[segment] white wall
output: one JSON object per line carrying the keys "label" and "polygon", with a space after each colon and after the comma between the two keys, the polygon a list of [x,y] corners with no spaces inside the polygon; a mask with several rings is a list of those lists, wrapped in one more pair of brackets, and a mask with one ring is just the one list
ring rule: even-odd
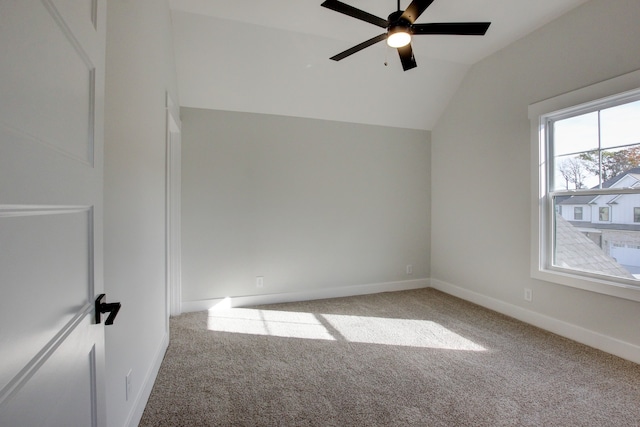
{"label": "white wall", "polygon": [[[329,287],[343,287],[429,278],[430,134],[425,131],[258,114],[182,108],[182,182],[183,302],[237,296],[312,291]],[[264,288],[256,289],[256,276],[264,276]],[[404,268],[409,264],[413,266],[413,275],[407,275]]]}
{"label": "white wall", "polygon": [[[611,78],[640,68],[640,3],[636,0],[594,0],[583,5],[472,67],[460,88],[432,133],[432,279],[443,288],[461,290],[460,294],[473,295],[529,310],[532,318],[557,320],[593,332],[599,336],[640,346],[640,330],[637,323],[640,303],[530,279],[530,217],[531,205],[529,104]],[[533,303],[523,301],[524,287],[533,289]]]}
{"label": "white wall", "polygon": [[[271,7],[290,17],[294,32],[251,24],[246,18],[235,21],[173,10],[173,16],[181,106],[232,111],[261,113],[417,129],[430,129],[469,67],[465,61],[449,59],[452,55],[434,54],[427,39],[413,46],[420,72],[403,74],[398,55],[382,42],[339,63],[328,59],[354,44],[355,40],[366,40],[374,34],[364,25],[364,33],[345,41],[313,35],[304,30],[304,20],[313,18],[298,15],[298,4],[279,2]],[[320,20],[331,29],[331,19],[336,19],[340,30],[349,30],[349,20],[321,8],[319,0],[315,5],[315,14],[326,14]],[[249,16],[270,2],[257,2]],[[388,114],[387,105],[399,110],[403,114]],[[175,1],[176,7],[189,7],[189,2]],[[322,96],[318,96],[318,87],[322,87]],[[233,34],[233,43],[229,42],[229,34]],[[395,2],[387,0],[390,9]],[[476,40],[468,40],[466,48]],[[228,9],[216,4],[217,9]],[[362,106],[378,106],[370,109]]]}
{"label": "white wall", "polygon": [[[107,407],[108,425],[112,427],[137,424],[168,340],[165,318],[165,149],[166,140],[165,95],[166,90],[177,100],[177,90],[168,2],[153,0],[109,0],[107,21],[105,153],[105,286],[108,301],[121,301],[122,307],[115,324],[106,328]],[[131,369],[131,395],[127,402],[125,394],[125,376]]]}

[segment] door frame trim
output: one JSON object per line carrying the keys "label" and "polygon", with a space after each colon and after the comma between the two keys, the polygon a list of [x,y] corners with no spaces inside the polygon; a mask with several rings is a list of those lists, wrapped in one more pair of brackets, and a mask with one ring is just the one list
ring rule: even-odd
{"label": "door frame trim", "polygon": [[167,332],[168,328],[169,317],[181,314],[182,310],[181,291],[181,124],[178,105],[174,102],[170,94],[166,91],[166,108],[167,112],[166,119],[167,124],[166,131],[166,280],[167,284],[166,295],[167,302],[166,311]]}

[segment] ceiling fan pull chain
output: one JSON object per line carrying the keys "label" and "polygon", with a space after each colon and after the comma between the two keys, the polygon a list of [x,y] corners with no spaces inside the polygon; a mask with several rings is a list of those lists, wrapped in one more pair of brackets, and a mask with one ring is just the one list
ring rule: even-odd
{"label": "ceiling fan pull chain", "polygon": [[385,44],[383,44],[382,48],[384,52],[384,61],[383,63],[385,67],[388,66],[388,46],[385,42]]}

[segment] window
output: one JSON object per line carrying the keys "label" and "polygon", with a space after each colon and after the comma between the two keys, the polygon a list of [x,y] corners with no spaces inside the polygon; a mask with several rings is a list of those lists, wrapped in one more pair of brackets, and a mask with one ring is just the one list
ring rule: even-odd
{"label": "window", "polygon": [[[636,208],[640,199],[640,71],[623,76],[531,105],[529,111],[532,124],[533,176],[537,184],[532,198],[535,212],[532,228],[532,276],[543,280],[640,301],[640,257],[630,249],[617,247],[621,239],[631,245],[640,245],[640,208]],[[634,207],[633,222],[627,214],[612,215],[611,206],[617,206],[615,213]],[[561,205],[573,206],[573,216],[559,214]],[[581,222],[579,226],[570,224],[571,219]],[[598,235],[597,242],[590,235]]]}
{"label": "window", "polygon": [[574,220],[582,220],[583,218],[583,208],[581,207],[574,207]]}
{"label": "window", "polygon": [[600,207],[599,210],[599,221],[604,222],[608,222],[609,220],[609,207]]}

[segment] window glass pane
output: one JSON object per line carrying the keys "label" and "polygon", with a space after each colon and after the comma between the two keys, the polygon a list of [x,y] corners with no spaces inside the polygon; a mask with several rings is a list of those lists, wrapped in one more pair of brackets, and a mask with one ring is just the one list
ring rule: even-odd
{"label": "window glass pane", "polygon": [[601,145],[603,149],[625,145],[640,143],[640,101],[633,102],[601,110]]}
{"label": "window glass pane", "polygon": [[[628,279],[640,280],[640,224],[633,224],[632,218],[616,220],[606,223],[600,223],[597,218],[589,218],[587,214],[590,210],[584,207],[584,220],[578,223],[571,223],[574,219],[569,216],[575,213],[575,209],[567,209],[572,203],[581,202],[580,198],[584,196],[554,197],[554,206],[560,205],[565,206],[564,212],[571,212],[567,215],[556,213],[553,227],[554,236],[553,255],[553,265],[562,268]],[[640,195],[618,195],[618,201],[625,203],[624,198],[638,198]]]}
{"label": "window glass pane", "polygon": [[557,156],[554,160],[554,168],[555,172],[553,185],[551,189],[555,191],[559,190],[580,189],[592,188],[598,186],[598,155],[595,156],[595,162],[588,160],[587,153],[583,153],[579,155]]}
{"label": "window glass pane", "polygon": [[[603,150],[601,154],[602,164],[602,171],[603,187],[607,188],[611,183],[605,182],[624,173],[633,168],[640,167],[640,144],[630,146],[616,149]],[[586,158],[586,156],[581,157]]]}
{"label": "window glass pane", "polygon": [[555,121],[553,125],[553,148],[555,157],[573,153],[578,153],[598,149],[599,145],[598,112],[590,113]]}
{"label": "window glass pane", "polygon": [[640,223],[640,207],[634,207],[634,222],[636,223]]}
{"label": "window glass pane", "polygon": [[609,208],[607,207],[600,207],[599,210],[599,221],[609,221]]}

